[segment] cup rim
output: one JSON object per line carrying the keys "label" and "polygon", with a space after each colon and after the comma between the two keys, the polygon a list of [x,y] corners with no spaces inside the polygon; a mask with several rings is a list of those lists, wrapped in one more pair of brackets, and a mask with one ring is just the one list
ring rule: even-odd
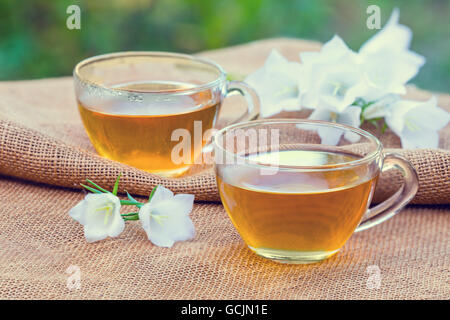
{"label": "cup rim", "polygon": [[[106,60],[115,59],[125,57],[167,57],[195,61],[209,66],[215,68],[219,73],[218,77],[215,79],[206,83],[175,91],[166,90],[156,91],[142,92],[142,94],[156,94],[154,95],[163,94],[172,94],[176,95],[183,94],[189,94],[210,89],[215,87],[226,81],[226,72],[219,64],[209,59],[188,54],[162,51],[121,51],[111,53],[96,55],[82,60],[76,64],[73,71],[73,75],[78,81],[107,90],[118,91],[119,89],[109,87],[81,76],[80,69],[90,64]],[[131,90],[121,89],[119,91],[128,92],[136,92]]]}
{"label": "cup rim", "polygon": [[261,119],[238,123],[227,126],[219,130],[214,134],[212,143],[215,150],[218,149],[225,153],[227,156],[231,156],[235,160],[240,158],[243,162],[234,162],[262,169],[265,168],[272,168],[267,170],[273,170],[274,166],[273,165],[256,162],[250,162],[247,157],[238,154],[227,150],[221,145],[218,144],[217,137],[224,134],[227,131],[241,127],[249,127],[264,124],[305,124],[338,128],[352,131],[367,138],[375,144],[376,148],[363,157],[361,158],[336,164],[307,166],[295,165],[278,165],[277,170],[298,171],[302,172],[307,171],[331,171],[339,169],[349,169],[366,163],[371,161],[381,154],[383,146],[377,137],[370,133],[362,129],[343,124],[319,120],[301,119],[291,119],[285,118],[283,119]]}

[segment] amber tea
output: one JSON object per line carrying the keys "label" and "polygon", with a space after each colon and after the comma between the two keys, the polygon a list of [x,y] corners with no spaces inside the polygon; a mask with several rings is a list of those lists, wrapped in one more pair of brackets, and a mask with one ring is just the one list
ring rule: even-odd
{"label": "amber tea", "polygon": [[[79,102],[79,111],[88,134],[95,148],[100,155],[150,172],[172,175],[180,174],[189,168],[199,154],[205,142],[194,138],[194,121],[201,121],[203,130],[212,128],[219,108],[219,104],[206,104],[211,99],[209,90],[185,96],[181,101],[177,99],[177,103],[161,101],[150,104],[128,103],[121,101],[109,103],[102,101],[94,102],[90,105]],[[185,83],[163,82],[151,82],[147,83],[131,83],[113,86],[115,89],[136,92],[152,92],[157,91],[174,92],[187,89],[193,86]],[[182,128],[188,131],[191,137],[190,162],[176,163],[171,159],[171,153],[178,141],[172,141],[171,137],[174,130]]]}
{"label": "amber tea", "polygon": [[[237,230],[248,247],[260,256],[279,262],[290,263],[312,263],[324,260],[340,250],[353,233],[365,230],[383,222],[397,214],[416,194],[418,187],[418,178],[413,166],[405,159],[393,153],[384,153],[381,142],[369,132],[342,124],[304,119],[263,119],[228,126],[217,132],[214,137],[215,166],[218,188],[223,205]],[[369,207],[379,175],[383,170],[398,169],[404,178],[404,184],[392,197],[375,206]],[[337,139],[328,139],[332,135]]]}
{"label": "amber tea", "polygon": [[175,177],[188,173],[188,169],[194,164],[202,164],[208,159],[211,148],[203,148],[209,143],[222,103],[232,91],[240,94],[246,102],[246,107],[234,117],[226,116],[228,123],[255,119],[259,113],[259,100],[255,91],[243,82],[237,81],[228,81],[226,74],[222,67],[210,60],[185,54],[162,52],[131,51],[101,55],[85,59],[76,65],[74,71],[74,82],[79,111],[87,133],[94,147],[101,156],[153,173],[168,177]]}
{"label": "amber tea", "polygon": [[[377,179],[377,175],[373,175],[353,169],[318,172],[291,172],[279,171],[273,175],[262,175],[257,171],[240,168],[237,174],[231,170],[224,170],[218,178],[218,185],[222,201],[233,223],[244,240],[252,250],[263,255],[275,258],[279,255],[289,256],[289,252],[295,253],[331,255],[343,246],[360,222],[368,207]],[[306,165],[310,166],[339,164],[357,159],[355,155],[317,151],[288,150],[270,154],[266,153],[250,158],[260,162],[277,157],[280,165]]]}

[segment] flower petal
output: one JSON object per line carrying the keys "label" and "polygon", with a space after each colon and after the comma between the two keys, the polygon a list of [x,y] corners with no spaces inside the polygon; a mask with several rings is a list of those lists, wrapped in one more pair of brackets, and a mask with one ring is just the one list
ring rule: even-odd
{"label": "flower petal", "polygon": [[360,118],[361,108],[356,106],[351,106],[347,108],[346,109],[346,110],[340,114],[339,113],[338,121],[336,122],[348,125],[354,127],[359,127],[360,125]]}
{"label": "flower petal", "polygon": [[439,141],[439,136],[436,130],[427,130],[413,131],[406,129],[400,135],[401,140],[403,148],[409,149],[422,148],[437,148]]}
{"label": "flower petal", "polygon": [[390,129],[394,131],[399,137],[402,131],[403,131],[405,115],[411,110],[417,106],[418,102],[414,101],[405,100],[401,100],[390,105],[388,114],[385,118],[386,122]]}
{"label": "flower petal", "polygon": [[69,211],[69,215],[84,226],[84,233],[87,241],[92,242],[104,239],[109,235],[113,237],[118,235],[123,231],[125,224],[120,212],[120,201],[118,197],[109,193],[101,193],[99,194],[89,194],[79,203]]}
{"label": "flower petal", "polygon": [[85,216],[85,225],[100,227],[100,226],[106,230],[108,229],[112,221],[117,208],[120,210],[120,201],[118,197],[112,194],[108,193],[102,193],[100,194],[88,194],[85,199],[86,203]]}
{"label": "flower petal", "polygon": [[368,86],[372,87],[363,98],[367,101],[372,101],[380,98],[388,93],[401,94],[406,94],[405,84],[416,75],[425,62],[425,58],[416,53],[409,50],[412,34],[411,30],[407,27],[398,23],[399,17],[399,10],[395,8],[388,22],[385,27],[360,47],[359,53],[362,63],[361,67],[367,76]]}
{"label": "flower petal", "polygon": [[348,48],[341,38],[335,36],[325,44],[320,52],[308,55],[301,54],[302,63],[300,71],[299,82],[299,89],[302,106],[309,108],[325,108],[338,113],[343,111],[354,102],[357,97],[365,93],[367,85],[364,76],[359,67],[359,58],[353,51]]}
{"label": "flower petal", "polygon": [[85,224],[85,220],[84,215],[86,208],[86,202],[87,201],[83,200],[81,201],[71,209],[70,208],[69,214],[72,218],[78,222],[83,225]]}
{"label": "flower petal", "polygon": [[[361,107],[351,106],[346,108],[344,112],[335,114],[335,118],[333,119],[331,111],[324,108],[315,109],[308,119],[316,120],[331,121],[344,124],[354,127],[359,127],[360,123],[360,117]],[[348,141],[353,142],[357,142],[360,138],[360,136],[354,133],[342,130],[342,129],[330,127],[319,127],[317,131],[321,139],[321,144],[332,145],[336,145],[338,144],[343,133],[345,132],[345,137]]]}
{"label": "flower petal", "polygon": [[391,105],[399,101],[400,101],[400,97],[397,95],[393,94],[389,94],[380,99],[372,104],[364,110],[363,115],[365,119],[372,119],[385,117],[389,115],[389,109]]}
{"label": "flower petal", "polygon": [[87,241],[88,242],[94,242],[102,240],[108,237],[108,234],[106,229],[98,227],[99,226],[89,225],[85,225],[84,228],[84,234]]}
{"label": "flower petal", "polygon": [[125,222],[120,213],[120,201],[118,206],[116,205],[113,215],[111,223],[109,226],[108,231],[108,235],[111,237],[116,237],[122,233],[125,227]]}
{"label": "flower petal", "polygon": [[146,232],[150,241],[156,245],[166,247],[171,247],[177,241],[184,241],[193,238],[195,234],[195,230],[192,222],[189,217],[189,213],[193,210],[194,195],[186,194],[178,194],[170,198],[153,203],[153,197],[151,202],[146,204],[139,209],[139,216],[142,226]]}
{"label": "flower petal", "polygon": [[392,104],[389,108],[389,112],[385,119],[388,125],[401,139],[403,148],[438,148],[439,136],[437,132],[450,121],[450,114],[437,106],[437,99],[433,97],[425,102],[406,100],[402,100]]}
{"label": "flower petal", "polygon": [[301,105],[297,102],[296,106],[293,105],[293,99],[298,99],[298,79],[300,72],[300,64],[296,62],[290,62],[275,50],[272,50],[263,67],[246,77],[245,82],[252,86],[258,93],[261,103],[261,108],[260,112],[262,117],[267,117],[285,110],[285,106],[291,110],[299,110]]}
{"label": "flower petal", "polygon": [[190,194],[176,194],[171,202],[178,207],[177,211],[181,214],[187,215],[192,211],[193,207],[194,199],[194,195]]}
{"label": "flower petal", "polygon": [[391,47],[391,46],[398,47],[402,49],[408,49],[412,38],[412,31],[406,26],[399,24],[399,15],[400,13],[398,8],[395,8],[392,13],[388,21],[384,27],[376,34],[360,47],[360,53],[377,52],[380,48]]}
{"label": "flower petal", "polygon": [[161,223],[152,218],[150,221],[150,232],[147,234],[150,241],[156,245],[164,247],[170,247],[177,241],[184,241],[192,239],[195,235],[195,230],[194,226],[192,222],[188,216],[179,215],[175,215],[162,220]]}
{"label": "flower petal", "polygon": [[417,106],[409,111],[407,115],[407,118],[415,123],[419,124],[423,127],[432,130],[439,130],[445,126],[450,120],[450,113],[437,106],[437,101],[434,96],[427,101],[422,103],[417,103]]}
{"label": "flower petal", "polygon": [[338,35],[334,35],[332,39],[325,43],[322,48],[321,51],[324,55],[328,55],[331,58],[335,58],[340,56],[345,55],[350,51],[351,51],[347,45],[345,43],[342,38],[341,39]]}
{"label": "flower petal", "polygon": [[154,205],[161,201],[167,200],[173,198],[174,195],[172,191],[168,189],[161,185],[158,185],[156,190],[151,200],[151,203]]}
{"label": "flower petal", "polygon": [[309,119],[314,120],[331,121],[331,112],[328,110],[324,108],[318,108],[313,111],[309,117]]}
{"label": "flower petal", "polygon": [[140,209],[138,213],[139,219],[144,230],[149,230],[150,226],[150,216],[152,207],[151,203],[145,203]]}
{"label": "flower petal", "polygon": [[318,129],[318,133],[321,138],[321,144],[327,145],[334,146],[338,144],[343,133],[343,131],[339,129],[331,127],[321,127]]}

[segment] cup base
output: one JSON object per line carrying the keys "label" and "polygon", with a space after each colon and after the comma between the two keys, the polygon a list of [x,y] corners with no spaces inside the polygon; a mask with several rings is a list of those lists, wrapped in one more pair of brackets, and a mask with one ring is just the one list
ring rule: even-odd
{"label": "cup base", "polygon": [[339,251],[339,249],[332,251],[303,251],[281,250],[265,248],[254,248],[250,246],[248,247],[258,255],[276,262],[290,264],[307,264],[316,263],[324,260],[330,257]]}

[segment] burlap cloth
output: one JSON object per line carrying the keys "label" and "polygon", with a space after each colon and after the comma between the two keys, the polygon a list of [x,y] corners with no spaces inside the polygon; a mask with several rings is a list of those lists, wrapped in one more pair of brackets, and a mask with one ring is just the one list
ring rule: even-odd
{"label": "burlap cloth", "polygon": [[[215,181],[209,168],[193,168],[188,177],[175,180],[163,179],[118,163],[96,156],[80,122],[75,103],[71,78],[60,78],[33,81],[0,82],[0,193],[3,203],[0,209],[0,298],[120,298],[137,299],[221,298],[264,299],[327,298],[334,299],[384,298],[393,299],[416,298],[448,298],[450,294],[449,269],[450,240],[448,234],[450,223],[447,206],[450,202],[450,138],[450,125],[440,131],[440,150],[397,150],[411,161],[419,172],[420,190],[413,202],[442,205],[409,207],[396,217],[381,225],[353,236],[339,254],[319,264],[303,266],[282,265],[259,258],[247,249],[233,227],[221,205],[217,203],[197,203],[192,215],[198,233],[194,240],[176,244],[171,250],[151,245],[138,222],[127,222],[127,227],[120,237],[91,244],[85,242],[81,226],[68,217],[67,211],[85,196],[77,189],[79,183],[88,178],[110,187],[118,173],[123,172],[121,187],[135,194],[147,195],[155,183],[161,183],[175,191],[194,193],[197,200],[218,200]],[[289,59],[296,60],[300,50],[318,50],[319,43],[285,39],[273,39],[205,53],[203,55],[218,62],[234,75],[243,76],[261,66],[271,48],[276,47]],[[376,200],[382,200],[396,189],[400,182],[396,173],[382,178],[377,188]],[[79,266],[81,273],[81,288],[69,290],[67,268],[72,265]],[[381,138],[387,148],[399,147],[399,139],[389,132]],[[231,98],[223,105],[231,114],[241,107],[241,101]],[[450,111],[450,96],[441,94],[438,105]],[[409,95],[419,99],[426,99],[430,93],[412,89]],[[373,271],[380,269],[380,288],[373,288]]]}

